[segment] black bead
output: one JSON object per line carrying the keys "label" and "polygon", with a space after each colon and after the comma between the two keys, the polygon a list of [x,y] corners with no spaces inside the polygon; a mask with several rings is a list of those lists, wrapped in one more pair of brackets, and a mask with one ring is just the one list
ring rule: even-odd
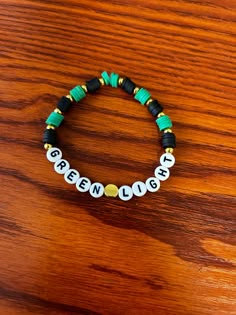
{"label": "black bead", "polygon": [[68,111],[72,104],[72,101],[67,97],[64,96],[58,101],[57,108],[63,112],[64,112]]}
{"label": "black bead", "polygon": [[122,89],[126,91],[128,94],[132,94],[136,86],[136,84],[131,80],[128,77],[124,78],[124,79],[121,85]]}
{"label": "black bead", "polygon": [[92,93],[97,91],[100,88],[101,84],[98,78],[96,77],[88,81],[86,81],[86,85],[88,92]]}
{"label": "black bead", "polygon": [[157,100],[154,100],[148,104],[148,109],[150,113],[154,116],[156,116],[161,112],[163,111],[163,107],[161,106]]}
{"label": "black bead", "polygon": [[46,143],[54,145],[56,144],[56,130],[54,129],[46,129],[44,132],[43,138],[43,142]]}
{"label": "black bead", "polygon": [[161,140],[162,144],[162,146],[164,149],[167,148],[175,148],[176,146],[176,138],[174,133],[170,133],[168,132],[169,133],[164,133],[162,136]]}

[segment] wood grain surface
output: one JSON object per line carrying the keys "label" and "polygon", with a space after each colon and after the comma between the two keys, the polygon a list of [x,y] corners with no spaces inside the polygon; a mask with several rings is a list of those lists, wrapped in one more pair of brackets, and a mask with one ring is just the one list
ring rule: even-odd
{"label": "wood grain surface", "polygon": [[[0,210],[0,315],[60,314],[125,315],[236,315],[236,164],[235,149],[236,9],[236,0],[165,0],[161,1],[145,0],[80,1],[76,0],[0,0],[0,145],[0,173],[1,187]],[[175,153],[176,164],[171,171],[171,178],[162,184],[158,192],[126,202],[105,197],[95,200],[87,193],[80,193],[53,170],[52,164],[48,162],[41,142],[47,116],[55,107],[58,99],[74,86],[100,74],[104,70],[130,76],[139,86],[147,88],[163,105],[166,113],[172,118],[178,143]],[[59,145],[71,165],[93,181],[130,185],[137,180],[144,180],[152,175],[161,154],[158,132],[154,120],[145,107],[140,105],[122,90],[105,87],[94,95],[89,95],[79,104],[75,104],[58,131]]]}

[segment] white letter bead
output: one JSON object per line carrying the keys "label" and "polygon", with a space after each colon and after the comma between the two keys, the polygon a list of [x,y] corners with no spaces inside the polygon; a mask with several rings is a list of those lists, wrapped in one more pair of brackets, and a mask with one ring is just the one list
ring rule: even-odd
{"label": "white letter bead", "polygon": [[119,198],[124,201],[126,201],[130,200],[133,196],[133,192],[130,186],[124,185],[125,186],[121,186],[119,189]]}
{"label": "white letter bead", "polygon": [[89,191],[91,185],[91,181],[86,177],[82,177],[78,179],[76,183],[76,188],[77,186],[78,191],[82,192],[86,192]]}
{"label": "white letter bead", "polygon": [[175,157],[170,153],[164,153],[160,158],[160,163],[161,165],[166,167],[168,168],[172,167],[175,163]]}
{"label": "white letter bead", "polygon": [[51,162],[56,162],[56,161],[61,159],[62,158],[62,154],[61,150],[55,147],[50,148],[52,149],[47,150],[47,151],[46,155],[48,160]]}
{"label": "white letter bead", "polygon": [[64,174],[69,170],[70,166],[69,162],[68,161],[64,159],[59,159],[61,160],[56,161],[55,165],[54,163],[54,168],[57,173],[60,174]]}
{"label": "white letter bead", "polygon": [[147,179],[145,185],[146,183],[146,187],[149,192],[156,192],[160,187],[160,181],[155,177],[151,177]]}
{"label": "white letter bead", "polygon": [[135,182],[132,186],[132,190],[134,195],[140,197],[145,195],[147,191],[146,185],[142,182],[140,181]]}
{"label": "white letter bead", "polygon": [[170,174],[170,172],[168,168],[164,166],[158,166],[155,170],[155,174],[156,178],[157,178],[162,181],[167,180],[169,178]]}
{"label": "white letter bead", "polygon": [[75,184],[79,178],[80,176],[79,172],[77,170],[73,169],[69,169],[64,175],[64,178],[67,183],[71,184]]}
{"label": "white letter bead", "polygon": [[104,191],[104,186],[100,183],[96,182],[94,183],[90,186],[90,190],[89,191],[92,197],[97,198],[101,197],[103,195]]}

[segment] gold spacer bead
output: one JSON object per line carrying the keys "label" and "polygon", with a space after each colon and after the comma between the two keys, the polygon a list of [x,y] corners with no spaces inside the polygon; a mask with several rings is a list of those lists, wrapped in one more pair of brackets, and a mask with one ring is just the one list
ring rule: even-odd
{"label": "gold spacer bead", "polygon": [[162,116],[165,116],[164,112],[162,112],[157,115],[158,118]]}
{"label": "gold spacer bead", "polygon": [[166,148],[165,151],[167,153],[171,153],[172,154],[174,150],[173,148]]}
{"label": "gold spacer bead", "polygon": [[67,97],[66,98],[70,99],[72,103],[73,101],[73,99],[71,95],[69,94],[65,96]]}
{"label": "gold spacer bead", "polygon": [[164,133],[172,133],[173,132],[172,129],[168,129],[170,128],[166,129],[165,128]]}
{"label": "gold spacer bead", "polygon": [[151,97],[146,103],[147,104],[144,104],[148,106],[153,100]]}
{"label": "gold spacer bead", "polygon": [[44,146],[45,150],[50,150],[48,149],[52,148],[52,145],[47,143],[45,143]]}
{"label": "gold spacer bead", "polygon": [[81,85],[82,89],[87,93],[88,91],[86,85]]}
{"label": "gold spacer bead", "polygon": [[134,95],[137,94],[140,89],[139,87],[136,87],[133,92]]}
{"label": "gold spacer bead", "polygon": [[63,113],[59,110],[61,109],[56,108],[55,110],[54,108],[54,112],[60,114],[61,114]]}
{"label": "gold spacer bead", "polygon": [[99,78],[99,81],[102,86],[106,85],[105,84],[105,82],[103,78]]}
{"label": "gold spacer bead", "polygon": [[119,82],[118,80],[119,85],[123,85],[122,84],[124,80],[124,78],[119,78]]}
{"label": "gold spacer bead", "polygon": [[119,190],[117,186],[113,184],[108,184],[104,189],[104,194],[108,197],[110,197],[115,198],[118,194]]}
{"label": "gold spacer bead", "polygon": [[55,126],[51,125],[47,125],[46,129],[56,129]]}

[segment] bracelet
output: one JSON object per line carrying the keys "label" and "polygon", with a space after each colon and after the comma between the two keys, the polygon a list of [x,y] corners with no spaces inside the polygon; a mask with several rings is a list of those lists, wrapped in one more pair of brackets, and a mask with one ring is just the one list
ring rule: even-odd
{"label": "bracelet", "polygon": [[[127,77],[122,78],[117,74],[112,72],[110,76],[105,71],[101,73],[101,78],[96,77],[88,81],[83,85],[74,87],[67,96],[63,96],[59,101],[56,108],[48,117],[46,121],[47,126],[43,137],[44,147],[47,151],[46,155],[48,160],[54,163],[54,170],[59,174],[63,174],[66,182],[70,184],[75,184],[79,192],[89,192],[94,198],[98,198],[104,195],[108,197],[118,197],[124,201],[128,201],[134,196],[140,197],[146,194],[147,191],[152,192],[156,192],[160,187],[160,181],[164,181],[169,178],[170,173],[169,169],[174,165],[175,161],[173,154],[173,150],[176,146],[175,134],[171,131],[172,123],[169,117],[163,113],[163,108],[157,100],[151,98],[150,94],[146,89],[137,87],[135,83]],[[162,133],[161,142],[164,152],[160,158],[160,165],[154,171],[154,176],[148,178],[145,182],[139,181],[135,182],[132,186],[124,185],[119,188],[113,184],[109,184],[104,187],[100,182],[92,182],[86,177],[82,177],[78,171],[70,167],[69,162],[62,158],[62,152],[59,148],[55,147],[56,143],[56,128],[60,126],[64,118],[63,113],[67,112],[71,106],[73,102],[80,102],[86,95],[87,92],[92,93],[97,91],[100,87],[105,85],[109,85],[116,88],[119,86],[131,96],[133,93],[135,99],[143,105],[146,105],[149,111],[156,119],[156,123]]]}

